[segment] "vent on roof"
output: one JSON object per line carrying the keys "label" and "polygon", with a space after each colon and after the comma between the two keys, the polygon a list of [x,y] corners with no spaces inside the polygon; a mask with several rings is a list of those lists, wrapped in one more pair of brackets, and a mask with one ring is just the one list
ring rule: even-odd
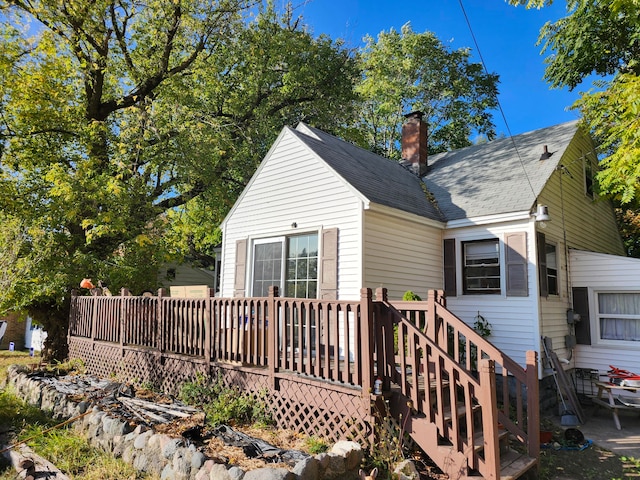
{"label": "vent on roof", "polygon": [[554,154],[551,152],[549,152],[547,145],[544,145],[544,150],[540,157],[540,161],[541,161],[545,160],[549,158]]}
{"label": "vent on roof", "polygon": [[425,175],[427,171],[427,123],[422,121],[423,112],[416,111],[405,115],[406,120],[402,128],[402,137],[401,141],[402,147],[402,164],[409,166],[412,171],[417,175],[421,177]]}

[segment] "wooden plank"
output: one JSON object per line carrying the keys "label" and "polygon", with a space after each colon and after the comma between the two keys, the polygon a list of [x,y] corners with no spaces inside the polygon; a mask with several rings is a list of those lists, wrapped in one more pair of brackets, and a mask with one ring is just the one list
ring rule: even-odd
{"label": "wooden plank", "polygon": [[568,378],[555,352],[551,351],[549,355],[552,361],[555,372],[556,371],[558,380],[561,390],[559,393],[565,400],[570,408],[576,415],[580,423],[584,424],[586,420],[585,416],[573,387]]}

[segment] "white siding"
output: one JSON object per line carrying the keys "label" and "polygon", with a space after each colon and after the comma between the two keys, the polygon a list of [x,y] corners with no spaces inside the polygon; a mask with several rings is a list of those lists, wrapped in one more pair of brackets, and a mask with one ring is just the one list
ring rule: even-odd
{"label": "white siding", "polygon": [[[487,339],[523,366],[526,360],[526,351],[531,350],[539,351],[538,292],[536,271],[535,244],[532,223],[524,222],[513,222],[509,224],[450,229],[445,232],[445,238],[454,238],[456,242],[456,251],[458,296],[447,296],[447,308],[472,327],[478,313],[482,315],[491,325],[492,334]],[[498,238],[500,242],[501,275],[502,293],[498,295],[462,295],[462,255],[461,242],[484,239]],[[504,235],[510,232],[527,232],[528,278],[529,295],[525,297],[507,297],[505,285],[505,264]]]}
{"label": "white siding", "polygon": [[[222,278],[221,295],[227,297],[233,296],[234,272],[236,241],[240,239],[256,239],[318,231],[323,228],[338,227],[338,299],[359,299],[362,280],[360,264],[361,260],[361,222],[362,202],[358,195],[321,161],[306,148],[288,131],[284,131],[276,142],[227,218],[223,226]],[[247,273],[247,283],[251,279]]]}
{"label": "white siding", "polygon": [[426,294],[429,289],[442,289],[443,283],[442,229],[379,212],[366,211],[364,222],[364,285],[374,290],[379,287],[387,287],[389,299],[401,299],[406,290],[412,290],[426,300]]}
{"label": "white siding", "polygon": [[625,344],[618,346],[598,342],[597,326],[594,313],[596,309],[595,293],[605,291],[632,292],[640,292],[640,259],[629,258],[582,251],[574,250],[570,251],[572,287],[587,287],[589,294],[589,305],[591,328],[591,337],[592,345],[578,345],[576,351],[575,366],[579,368],[597,369],[602,373],[608,371],[610,364],[633,372],[640,373],[640,346]]}

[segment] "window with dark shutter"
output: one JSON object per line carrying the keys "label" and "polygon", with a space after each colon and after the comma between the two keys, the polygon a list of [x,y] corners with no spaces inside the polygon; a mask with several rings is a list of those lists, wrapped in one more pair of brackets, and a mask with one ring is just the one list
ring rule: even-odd
{"label": "window with dark shutter", "polygon": [[537,241],[537,249],[538,271],[539,284],[540,296],[547,297],[549,293],[548,288],[547,268],[546,259],[546,238],[544,233],[538,232],[536,233]]}
{"label": "window with dark shutter", "polygon": [[444,253],[444,288],[446,296],[457,296],[456,273],[456,243],[455,239],[445,239],[443,247]]}
{"label": "window with dark shutter", "polygon": [[580,320],[575,323],[575,330],[576,340],[578,344],[591,345],[591,327],[589,307],[589,302],[588,287],[572,287],[573,305],[574,312],[580,314]]}

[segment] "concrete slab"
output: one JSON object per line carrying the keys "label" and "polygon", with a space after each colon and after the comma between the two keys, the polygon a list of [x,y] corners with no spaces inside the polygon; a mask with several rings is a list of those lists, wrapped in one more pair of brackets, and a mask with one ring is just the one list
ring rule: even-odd
{"label": "concrete slab", "polygon": [[[597,445],[619,456],[629,456],[640,460],[640,407],[637,411],[633,410],[623,410],[619,412],[620,423],[622,428],[618,430],[615,425],[612,411],[602,407],[592,406],[583,407],[586,419],[585,423],[576,427],[584,434],[585,438],[590,439]],[[560,425],[560,417],[556,416],[551,419],[558,425]]]}

